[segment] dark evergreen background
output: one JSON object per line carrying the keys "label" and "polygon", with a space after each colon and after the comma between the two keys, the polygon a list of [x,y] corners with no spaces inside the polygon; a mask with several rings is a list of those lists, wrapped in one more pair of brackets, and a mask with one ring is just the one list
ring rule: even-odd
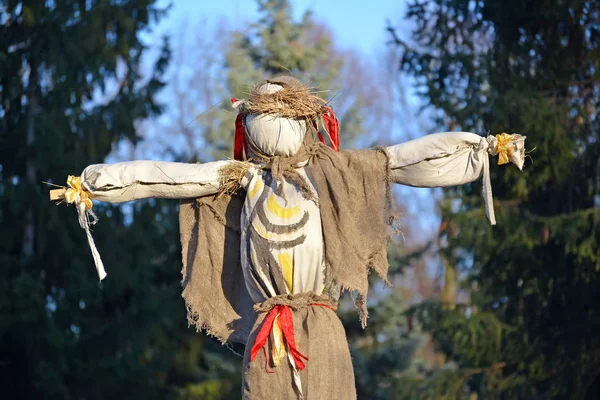
{"label": "dark evergreen background", "polygon": [[[360,399],[596,399],[600,372],[600,152],[599,133],[600,3],[592,1],[433,0],[408,2],[407,22],[415,28],[409,35],[390,25],[390,47],[402,55],[396,72],[411,77],[437,128],[498,133],[507,130],[527,135],[527,146],[536,148],[522,173],[512,167],[491,167],[498,225],[492,228],[485,222],[479,182],[443,191],[440,235],[421,248],[389,247],[394,282],[426,263],[439,263],[446,282],[416,300],[403,288],[376,291],[368,331],[360,331],[354,312],[341,312],[352,348]],[[138,143],[138,121],[152,121],[171,105],[157,101],[172,57],[169,40],[148,44],[141,38],[168,10],[159,8],[154,0],[58,1],[0,1],[0,399],[239,399],[241,359],[227,348],[187,328],[180,290],[180,252],[176,201],[143,201],[127,208],[97,203],[94,207],[101,220],[93,232],[110,276],[99,284],[84,234],[77,224],[74,208],[50,204],[44,181],[61,182],[90,164],[103,162],[119,142]],[[242,98],[242,86],[271,72],[312,73],[321,86],[335,86],[345,58],[333,52],[332,37],[309,14],[294,22],[289,0],[259,0],[260,20],[227,43],[221,68],[227,73],[226,93],[219,93],[224,104],[231,93]],[[217,157],[230,153],[233,115],[211,116],[211,128],[201,133],[210,151],[203,154],[178,153],[175,158],[185,161]],[[360,111],[369,105],[369,95],[359,92],[340,114],[347,143],[369,131],[368,118]]]}

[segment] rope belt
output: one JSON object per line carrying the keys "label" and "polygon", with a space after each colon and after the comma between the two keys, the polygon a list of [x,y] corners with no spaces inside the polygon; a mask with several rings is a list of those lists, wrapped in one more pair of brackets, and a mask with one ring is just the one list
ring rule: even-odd
{"label": "rope belt", "polygon": [[303,370],[308,357],[301,353],[297,348],[294,333],[293,315],[291,311],[310,306],[324,307],[335,311],[337,308],[337,302],[327,296],[320,296],[310,292],[291,295],[281,295],[270,298],[264,302],[254,306],[255,310],[260,313],[268,312],[263,322],[251,351],[250,361],[254,361],[261,349],[264,349],[268,372],[272,372],[268,370],[268,359],[265,345],[270,334],[273,334],[273,364],[276,366],[285,355],[285,344],[294,362],[293,366],[298,370]]}

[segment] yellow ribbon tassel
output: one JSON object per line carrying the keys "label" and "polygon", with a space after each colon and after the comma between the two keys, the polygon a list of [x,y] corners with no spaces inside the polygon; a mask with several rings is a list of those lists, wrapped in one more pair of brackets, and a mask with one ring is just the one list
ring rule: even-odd
{"label": "yellow ribbon tassel", "polygon": [[513,139],[513,135],[510,135],[506,133],[503,133],[496,135],[497,144],[496,149],[498,156],[498,160],[497,164],[500,165],[507,164],[509,161],[509,157],[511,154],[513,149],[509,145]]}
{"label": "yellow ribbon tassel", "polygon": [[79,203],[81,202],[85,204],[87,210],[91,210],[93,206],[93,202],[90,198],[89,193],[82,187],[81,182],[81,178],[78,176],[73,176],[69,175],[67,181],[69,188],[65,191],[64,196],[66,202],[70,204],[73,203]]}
{"label": "yellow ribbon tassel", "polygon": [[75,204],[78,213],[80,226],[85,230],[92,255],[100,280],[104,279],[107,276],[99,253],[96,247],[90,230],[90,226],[96,223],[97,219],[92,210],[93,204],[90,193],[82,186],[80,177],[69,175],[67,181],[69,188],[64,191],[64,200],[69,204]]}

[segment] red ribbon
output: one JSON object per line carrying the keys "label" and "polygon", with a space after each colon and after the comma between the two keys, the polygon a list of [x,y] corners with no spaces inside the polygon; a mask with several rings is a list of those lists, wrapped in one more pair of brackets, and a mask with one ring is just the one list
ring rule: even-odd
{"label": "red ribbon", "polygon": [[[298,370],[302,370],[306,367],[304,361],[308,361],[308,357],[304,355],[297,349],[295,341],[294,333],[293,316],[290,307],[286,305],[275,305],[270,311],[263,322],[262,326],[256,337],[255,342],[251,350],[251,355],[250,360],[254,361],[260,350],[266,343],[273,326],[276,317],[279,313],[279,324],[282,331],[284,342],[287,343],[288,350],[292,355],[295,365]],[[311,304],[313,306],[332,308],[325,304]],[[264,356],[267,356],[266,351]]]}
{"label": "red ribbon", "polygon": [[[236,118],[235,125],[234,151],[234,159],[240,161],[244,159],[247,154],[247,145],[245,140],[245,136],[244,117],[243,113],[239,113]],[[230,100],[234,103],[238,101],[235,97]]]}
{"label": "red ribbon", "polygon": [[[323,116],[324,123],[328,132],[330,140],[331,148],[336,151],[340,151],[339,142],[339,124],[337,119],[334,113],[332,108],[323,106],[323,109],[326,111]],[[319,136],[322,142],[324,142],[320,132]]]}
{"label": "red ribbon", "polygon": [[234,159],[240,161],[244,160],[244,159],[247,154],[247,144],[245,138],[244,115],[241,113],[236,117],[235,126],[234,154]]}

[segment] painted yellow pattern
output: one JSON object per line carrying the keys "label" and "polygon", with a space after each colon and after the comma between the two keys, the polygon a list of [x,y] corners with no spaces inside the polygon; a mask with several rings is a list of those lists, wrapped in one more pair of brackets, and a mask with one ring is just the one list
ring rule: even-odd
{"label": "painted yellow pattern", "polygon": [[[244,205],[244,228],[241,233],[241,238],[244,244],[242,248],[242,268],[244,269],[250,296],[257,303],[272,296],[312,291],[321,294],[325,283],[324,275],[325,267],[322,229],[318,203],[305,199],[296,186],[284,180],[282,184],[283,193],[278,194],[278,183],[268,177],[269,171],[251,170],[244,182],[247,196]],[[258,251],[268,251],[264,254],[258,254]]]}
{"label": "painted yellow pattern", "polygon": [[269,232],[265,231],[260,223],[256,222],[252,224],[254,228],[259,235],[265,239],[270,240],[274,239],[273,238],[273,234]]}
{"label": "painted yellow pattern", "polygon": [[271,213],[283,219],[287,219],[292,218],[301,212],[301,208],[297,206],[295,207],[283,207],[279,205],[274,194],[271,194],[267,200],[267,207]]}
{"label": "painted yellow pattern", "polygon": [[256,182],[256,184],[251,189],[248,193],[249,198],[252,200],[256,197],[257,194],[261,192],[264,185],[263,181],[262,181],[261,177],[257,177]]}
{"label": "painted yellow pattern", "polygon": [[[247,289],[254,302],[261,303],[273,296],[306,292],[323,293],[325,285],[325,264],[322,225],[318,203],[305,198],[295,185],[288,181],[278,182],[268,177],[270,172],[253,169],[244,183],[247,194],[244,205],[241,236],[242,242],[242,264]],[[281,315],[275,317],[269,337],[267,355],[269,363],[281,367],[290,362],[291,376],[296,392],[301,393],[302,385],[299,373],[287,347],[281,327]],[[299,171],[311,186],[311,181],[304,170]],[[281,184],[282,193],[278,194],[278,184]],[[269,252],[264,254],[256,254],[260,251]]]}
{"label": "painted yellow pattern", "polygon": [[292,293],[293,285],[293,262],[289,254],[285,252],[279,254],[278,259],[280,266],[281,266],[285,282],[289,293]]}

